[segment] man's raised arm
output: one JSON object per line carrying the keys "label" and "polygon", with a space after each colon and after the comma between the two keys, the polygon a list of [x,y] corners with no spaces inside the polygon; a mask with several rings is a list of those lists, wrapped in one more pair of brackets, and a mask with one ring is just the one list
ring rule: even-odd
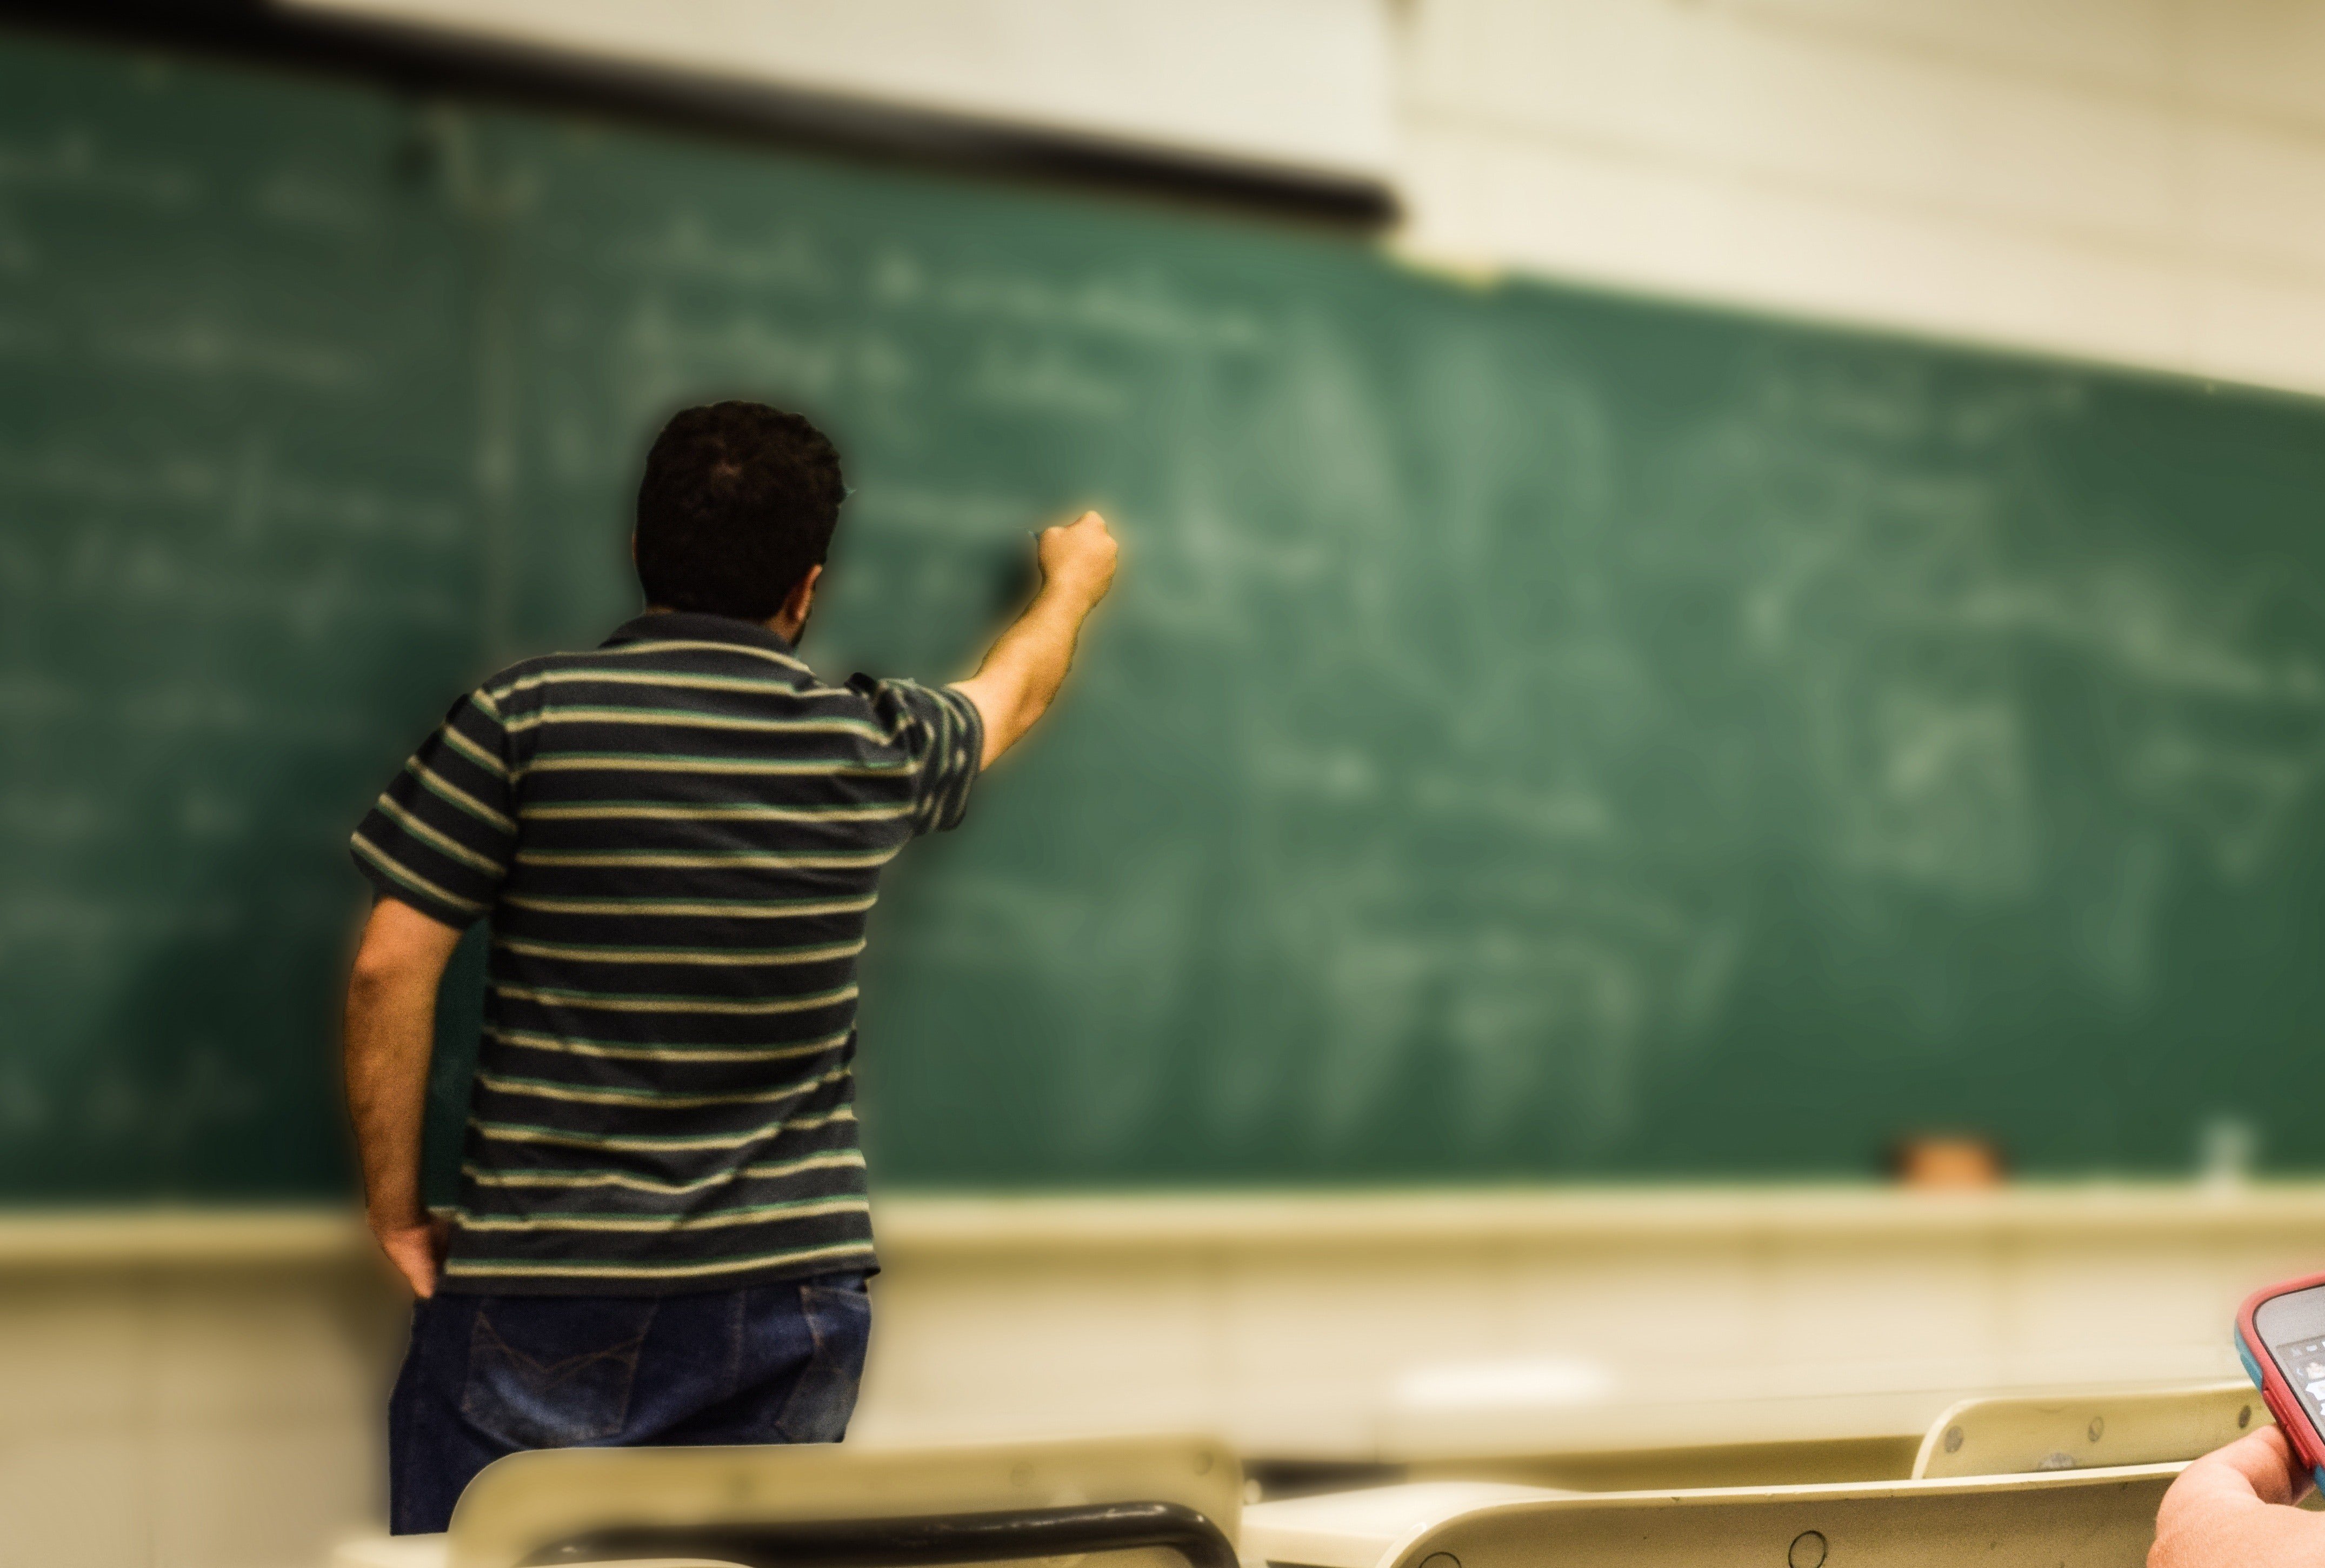
{"label": "man's raised arm", "polygon": [[1038,538],[1042,587],[1022,617],[997,639],[974,676],[953,686],[975,703],[984,722],[985,738],[980,766],[987,766],[1023,737],[1048,709],[1065,679],[1083,621],[1109,589],[1115,571],[1117,548],[1101,515],[1088,511],[1070,524],[1048,528]]}
{"label": "man's raised arm", "polygon": [[433,1294],[441,1242],[421,1202],[420,1169],[422,1127],[438,985],[461,933],[393,897],[375,903],[364,932],[349,980],[344,1037],[346,1089],[364,1176],[367,1220],[383,1250],[419,1297]]}

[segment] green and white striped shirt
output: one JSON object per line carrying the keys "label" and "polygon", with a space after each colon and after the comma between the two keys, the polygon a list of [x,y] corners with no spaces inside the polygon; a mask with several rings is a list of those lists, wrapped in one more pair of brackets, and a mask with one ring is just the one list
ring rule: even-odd
{"label": "green and white striped shirt", "polygon": [[957,691],[858,676],[841,688],[821,684],[783,639],[757,624],[668,612],[635,618],[593,653],[549,655],[505,670],[462,699],[385,790],[350,842],[357,866],[382,892],[456,928],[489,916],[492,935],[486,1010],[444,1289],[508,1294],[649,1294],[718,1288],[875,1266],[865,1176],[853,1107],[857,960],[882,868],[913,835],[959,822],[983,749],[978,710]]}

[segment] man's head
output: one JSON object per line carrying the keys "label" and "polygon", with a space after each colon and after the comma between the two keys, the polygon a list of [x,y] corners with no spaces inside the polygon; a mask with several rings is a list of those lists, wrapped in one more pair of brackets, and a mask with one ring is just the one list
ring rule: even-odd
{"label": "man's head", "polygon": [[803,417],[750,402],[730,401],[683,410],[669,420],[649,453],[638,498],[635,545],[636,570],[651,606],[766,622],[783,611],[792,591],[825,558],[845,491],[838,456],[828,439]]}

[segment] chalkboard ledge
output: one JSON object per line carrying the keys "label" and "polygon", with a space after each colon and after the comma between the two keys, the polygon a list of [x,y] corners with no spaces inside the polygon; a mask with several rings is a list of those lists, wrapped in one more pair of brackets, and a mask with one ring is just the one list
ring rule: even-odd
{"label": "chalkboard ledge", "polygon": [[255,1266],[329,1263],[366,1257],[370,1240],[357,1215],[338,1205],[292,1207],[168,1207],[100,1209],[22,1210],[0,1215],[0,1268],[13,1271],[119,1266]]}
{"label": "chalkboard ledge", "polygon": [[917,1255],[1024,1248],[1074,1252],[1184,1248],[1320,1250],[1346,1245],[1481,1245],[1687,1239],[1811,1241],[1857,1238],[2020,1237],[2033,1239],[2134,1234],[2275,1235],[2313,1228],[2325,1241],[2325,1181],[2223,1183],[2099,1182],[2022,1184],[1986,1193],[1922,1193],[1871,1184],[1574,1187],[1312,1193],[1093,1194],[1067,1197],[897,1193],[875,1202],[875,1221],[885,1257],[900,1264]]}
{"label": "chalkboard ledge", "polygon": [[[1706,1239],[1811,1242],[1848,1239],[2018,1238],[2267,1234],[2315,1230],[2325,1243],[2325,1181],[2239,1184],[2093,1183],[2021,1185],[1986,1194],[1919,1194],[1868,1185],[1508,1189],[1385,1192],[1132,1193],[1024,1196],[900,1193],[879,1200],[875,1217],[884,1256],[893,1265],[977,1252],[1072,1254],[1170,1249],[1308,1250],[1387,1244],[1430,1246]],[[134,1266],[249,1266],[366,1261],[370,1248],[357,1216],[341,1206],[27,1209],[0,1216],[0,1271]]]}

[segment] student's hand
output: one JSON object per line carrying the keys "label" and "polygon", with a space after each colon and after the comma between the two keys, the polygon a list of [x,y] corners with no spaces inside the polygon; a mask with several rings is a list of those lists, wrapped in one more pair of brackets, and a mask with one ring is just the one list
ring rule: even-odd
{"label": "student's hand", "polygon": [[2325,1563],[2325,1517],[2290,1507],[2310,1488],[2311,1480],[2279,1429],[2268,1425],[2192,1462],[2171,1486],[2159,1510],[2156,1539],[2148,1557],[2149,1568],[2288,1568]]}
{"label": "student's hand", "polygon": [[1075,594],[1086,608],[1098,603],[1108,590],[1115,573],[1118,548],[1103,517],[1096,511],[1087,511],[1070,524],[1050,527],[1039,535],[1039,558],[1045,586]]}
{"label": "student's hand", "polygon": [[413,1222],[390,1223],[374,1220],[370,1226],[382,1250],[417,1297],[431,1298],[449,1241],[449,1221],[441,1216]]}

